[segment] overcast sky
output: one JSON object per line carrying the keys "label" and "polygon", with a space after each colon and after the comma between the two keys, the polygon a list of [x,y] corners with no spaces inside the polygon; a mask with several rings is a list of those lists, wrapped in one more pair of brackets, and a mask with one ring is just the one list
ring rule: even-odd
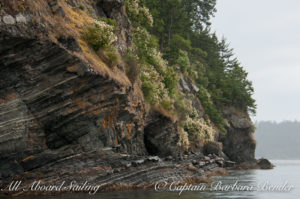
{"label": "overcast sky", "polygon": [[258,106],[257,115],[252,119],[257,120],[272,120],[276,121],[289,120],[300,120],[300,0],[217,0],[217,12],[212,22],[212,29],[215,30],[220,37],[224,34],[234,51],[237,57],[244,67],[249,73],[249,78],[253,83],[255,90],[255,97]]}

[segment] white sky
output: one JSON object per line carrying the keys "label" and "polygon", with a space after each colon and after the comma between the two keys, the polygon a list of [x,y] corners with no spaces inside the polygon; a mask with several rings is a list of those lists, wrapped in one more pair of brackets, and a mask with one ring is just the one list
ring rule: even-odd
{"label": "white sky", "polygon": [[234,50],[235,54],[244,67],[249,73],[249,78],[253,83],[255,90],[255,97],[258,106],[257,115],[252,119],[257,120],[273,120],[277,121],[288,120],[300,120],[300,0],[217,0],[217,12],[214,19],[212,19],[212,30],[216,31],[220,38],[224,35],[230,45]]}

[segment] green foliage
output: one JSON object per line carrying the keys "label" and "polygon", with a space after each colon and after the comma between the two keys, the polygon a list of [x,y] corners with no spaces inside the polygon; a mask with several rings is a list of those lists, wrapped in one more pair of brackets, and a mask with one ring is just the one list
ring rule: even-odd
{"label": "green foliage", "polygon": [[167,101],[171,101],[170,96],[169,98],[168,92],[163,82],[163,78],[154,68],[149,65],[143,65],[141,71],[142,91],[147,102],[152,105],[156,105],[161,104],[161,106],[163,101],[164,103],[165,105]]}
{"label": "green foliage", "polygon": [[120,55],[118,51],[112,44],[117,38],[114,33],[114,27],[115,21],[110,19],[102,18],[98,20],[93,23],[95,24],[89,26],[84,33],[84,38],[88,43],[97,53],[100,58],[110,67],[114,67],[118,64],[120,63],[121,59]]}
{"label": "green foliage", "polygon": [[134,24],[136,26],[150,26],[150,28],[153,24],[153,19],[151,14],[150,13],[148,8],[144,7],[140,1],[141,0],[125,0],[125,4],[128,16]]}
{"label": "green foliage", "polygon": [[110,67],[112,68],[116,66],[121,62],[121,58],[119,53],[115,47],[111,46],[110,47],[103,49],[99,50],[98,53],[99,57]]}
{"label": "green foliage", "polygon": [[146,78],[144,77],[141,79],[143,83],[142,84],[142,89],[145,99],[148,103],[153,105],[157,103],[157,102],[154,96],[154,93],[157,93],[155,85],[150,81]]}
{"label": "green foliage", "polygon": [[143,63],[148,63],[156,67],[158,69],[157,70],[161,71],[161,65],[165,65],[164,61],[159,54],[159,51],[157,50],[158,46],[157,39],[153,36],[149,34],[145,28],[138,27],[133,30],[133,41],[135,45],[137,55],[139,58]]}
{"label": "green foliage", "polygon": [[176,62],[177,57],[182,55],[182,51],[187,52],[191,50],[191,41],[183,38],[183,37],[178,34],[174,34],[171,39],[170,42],[170,48],[168,52],[167,51],[166,56],[170,62],[170,64],[174,64],[174,60]]}
{"label": "green foliage", "polygon": [[96,23],[88,27],[84,34],[84,37],[86,41],[90,44],[95,51],[97,51],[100,49],[108,48],[110,45],[114,40],[115,39],[114,36],[112,27],[108,25],[105,23]]}
{"label": "green foliage", "polygon": [[[252,83],[247,78],[247,74],[240,65],[234,56],[232,48],[231,50],[225,39],[219,40],[215,33],[210,33],[209,24],[210,17],[216,12],[216,0],[170,0],[166,1],[158,0],[143,0],[144,4],[149,8],[154,20],[153,28],[147,27],[149,31],[159,39],[160,48],[166,58],[171,65],[178,64],[181,68],[182,72],[194,79],[198,85],[207,89],[211,96],[212,103],[217,107],[223,104],[236,106],[237,108],[254,113],[256,108],[255,101],[252,97],[253,91]],[[215,113],[214,109],[210,107],[210,112]],[[217,118],[216,114],[211,114]]]}
{"label": "green foliage", "polygon": [[148,103],[152,105],[160,104],[167,109],[171,109],[173,106],[171,100],[172,96],[176,93],[176,87],[178,83],[178,78],[176,72],[171,68],[167,67],[167,63],[162,57],[158,50],[158,46],[157,39],[149,34],[145,28],[138,27],[133,30],[133,41],[135,45],[135,51],[137,55],[137,59],[139,66],[141,70],[142,90],[145,98]]}
{"label": "green foliage", "polygon": [[81,10],[85,10],[85,6],[82,4],[80,4],[79,9]]}
{"label": "green foliage", "polygon": [[206,141],[213,140],[214,130],[213,128],[202,119],[195,120],[195,119],[188,118],[184,123],[184,129],[192,138],[192,140],[196,140],[201,142]]}
{"label": "green foliage", "polygon": [[204,27],[210,24],[209,20],[212,15],[216,12],[215,6],[216,4],[216,0],[145,0],[143,5],[149,8],[154,20],[153,21],[153,28],[149,28],[150,32],[158,36],[163,52],[170,50],[171,40],[172,38],[176,40],[174,37],[176,34],[183,38],[187,39],[188,34],[192,31],[199,32],[204,29]]}
{"label": "green foliage", "polygon": [[98,20],[101,21],[102,21],[109,25],[114,26],[116,25],[116,20],[115,19],[103,17],[99,17]]}
{"label": "green foliage", "polygon": [[179,50],[179,54],[177,60],[176,59],[176,64],[178,64],[180,66],[182,73],[187,74],[187,73],[191,66],[190,61],[188,55],[189,54],[185,51],[181,50]]}
{"label": "green foliage", "polygon": [[[215,34],[211,34],[206,31],[199,34],[193,36],[197,39],[199,43],[203,43],[205,45],[193,46],[198,47],[207,52],[207,54],[201,61],[204,65],[206,69],[204,73],[200,73],[202,71],[202,68],[196,68],[200,74],[198,79],[196,81],[205,87],[211,94],[212,98],[214,102],[220,102],[226,105],[232,105],[242,110],[255,114],[256,104],[255,106],[255,101],[252,97],[254,91],[251,82],[247,78],[247,73],[240,65],[240,64],[234,56],[233,58],[233,50],[229,48],[229,46],[223,38],[220,42]],[[203,83],[206,83],[203,77],[207,77],[208,82],[204,85]]]}
{"label": "green foliage", "polygon": [[[195,134],[206,126],[210,126],[209,121],[213,121],[221,131],[225,131],[225,121],[219,110],[226,105],[233,106],[242,110],[254,113],[256,108],[255,101],[252,97],[254,91],[251,83],[247,78],[247,73],[234,56],[233,51],[224,39],[219,40],[215,33],[211,33],[210,28],[210,19],[216,11],[215,6],[217,0],[125,0],[127,13],[133,25],[134,61],[135,65],[139,70],[142,83],[142,88],[146,101],[150,104],[154,105],[159,104],[168,109],[175,109],[181,120],[182,127],[190,134]],[[199,116],[191,104],[192,99],[181,93],[178,88],[178,75],[174,68],[179,66],[183,74],[184,78],[191,78],[201,90],[196,94],[204,108],[207,115],[205,122],[200,120]],[[129,72],[135,74],[136,70]]]}
{"label": "green foliage", "polygon": [[167,110],[173,110],[174,109],[173,102],[174,101],[169,100],[165,100],[163,99],[160,103],[163,108]]}
{"label": "green foliage", "polygon": [[170,96],[174,96],[176,93],[176,91],[179,79],[178,74],[172,67],[168,67],[164,73],[164,79],[163,81],[167,89]]}
{"label": "green foliage", "polygon": [[207,90],[202,87],[201,87],[198,93],[197,92],[197,97],[200,99],[201,103],[203,106],[206,112],[206,113],[209,117],[218,127],[218,128],[224,132],[226,131],[224,127],[225,123],[223,118],[221,115],[220,110],[219,112],[215,105],[211,100],[210,96]]}

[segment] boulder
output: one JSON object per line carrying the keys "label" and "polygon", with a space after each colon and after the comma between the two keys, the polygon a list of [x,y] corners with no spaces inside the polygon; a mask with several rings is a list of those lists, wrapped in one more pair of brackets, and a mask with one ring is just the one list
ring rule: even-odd
{"label": "boulder", "polygon": [[147,158],[147,161],[154,162],[159,162],[162,160],[157,156],[151,156]]}
{"label": "boulder", "polygon": [[268,160],[263,158],[258,160],[257,159],[257,164],[260,168],[261,169],[273,169],[274,167],[274,165]]}
{"label": "boulder", "polygon": [[236,164],[236,162],[230,161],[225,161],[224,164],[225,167],[234,167]]}
{"label": "boulder", "polygon": [[8,25],[12,25],[15,24],[16,21],[15,18],[10,15],[5,15],[3,18],[3,22]]}
{"label": "boulder", "polygon": [[203,150],[204,155],[211,155],[209,154],[213,155],[212,154],[219,156],[222,156],[222,143],[213,141],[209,141],[211,142],[208,142],[204,145]]}
{"label": "boulder", "polygon": [[25,16],[20,13],[16,16],[16,22],[19,23],[25,23],[26,25],[27,21],[27,20]]}
{"label": "boulder", "polygon": [[141,165],[145,163],[145,160],[143,159],[139,159],[141,160],[136,160],[132,162],[132,165],[135,167]]}

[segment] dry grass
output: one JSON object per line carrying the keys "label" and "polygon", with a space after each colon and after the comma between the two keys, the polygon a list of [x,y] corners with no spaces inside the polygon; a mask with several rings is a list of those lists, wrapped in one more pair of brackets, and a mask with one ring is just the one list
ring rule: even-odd
{"label": "dry grass", "polygon": [[168,110],[163,107],[160,105],[154,105],[156,106],[152,106],[151,109],[151,110],[155,111],[168,118],[174,123],[178,121],[179,119],[175,111],[173,110]]}
{"label": "dry grass", "polygon": [[[84,11],[78,8],[72,8],[68,6],[66,2],[62,0],[58,0],[58,5],[54,6],[54,10],[60,7],[65,11],[65,18],[51,13],[48,3],[49,0],[4,0],[0,2],[5,5],[5,11],[13,15],[24,12],[32,14],[32,22],[38,24],[44,24],[48,32],[47,34],[40,34],[39,36],[45,39],[49,39],[58,44],[57,38],[64,37],[71,37],[75,38],[78,42],[83,52],[69,52],[77,56],[93,69],[96,74],[102,75],[106,77],[114,80],[119,84],[127,86],[131,85],[131,83],[124,72],[119,70],[117,67],[110,69],[90,46],[86,43],[82,37],[83,33],[86,29],[88,25],[94,24],[94,17],[90,14],[94,11],[92,5],[94,1],[86,0],[79,0],[79,4],[83,4],[88,11]],[[41,16],[38,16],[40,12]]]}
{"label": "dry grass", "polygon": [[94,19],[87,13],[86,12],[79,9],[74,10],[74,9],[67,7],[69,6],[64,6],[65,11],[67,16],[70,20],[70,24],[72,28],[76,33],[77,40],[79,41],[79,44],[82,50],[82,53],[75,53],[76,55],[87,62],[93,70],[95,72],[98,74],[109,77],[121,84],[127,86],[131,85],[131,84],[125,73],[121,71],[116,67],[110,68],[98,55],[88,44],[83,38],[82,36],[88,26],[94,23]]}

